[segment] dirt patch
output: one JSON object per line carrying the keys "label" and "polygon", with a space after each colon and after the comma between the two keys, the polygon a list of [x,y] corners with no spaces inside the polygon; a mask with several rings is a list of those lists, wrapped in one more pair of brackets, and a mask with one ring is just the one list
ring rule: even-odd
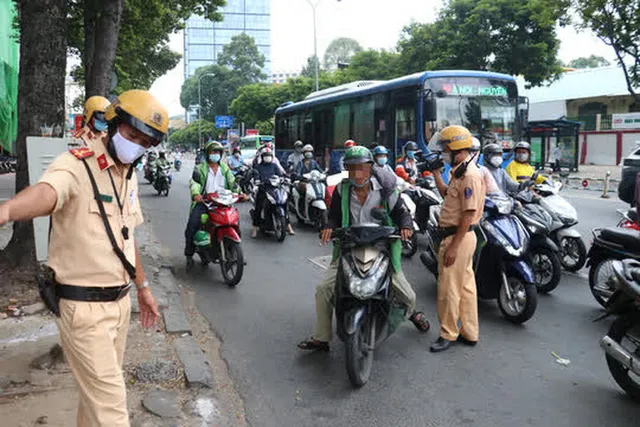
{"label": "dirt patch", "polygon": [[8,306],[25,306],[40,301],[37,285],[35,278],[35,267],[31,266],[12,266],[0,250],[0,311],[5,311]]}

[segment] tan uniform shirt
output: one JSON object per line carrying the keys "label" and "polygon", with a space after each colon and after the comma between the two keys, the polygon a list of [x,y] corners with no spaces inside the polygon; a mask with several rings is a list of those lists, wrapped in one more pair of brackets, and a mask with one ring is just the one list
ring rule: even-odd
{"label": "tan uniform shirt", "polygon": [[454,171],[459,165],[455,168],[451,170],[451,177],[449,181],[448,190],[441,209],[439,225],[442,227],[451,227],[456,226],[460,223],[464,211],[475,211],[474,218],[472,224],[477,224],[482,215],[484,206],[484,201],[486,192],[484,180],[476,164],[472,161],[468,166],[464,175],[457,180],[454,176]]}
{"label": "tan uniform shirt", "polygon": [[[80,286],[119,286],[129,282],[129,277],[121,262],[117,257],[107,235],[92,188],[91,183],[83,162],[70,153],[65,153],[58,156],[43,175],[40,181],[51,185],[57,193],[57,202],[52,215],[52,228],[49,246],[49,265],[56,273],[57,283]],[[125,254],[130,263],[135,266],[134,228],[143,222],[138,196],[138,185],[136,173],[126,180],[128,168],[118,167],[107,151],[106,146],[107,136],[88,141],[88,147],[96,154],[86,159],[94,175],[116,241]],[[121,214],[108,171],[111,172],[123,209]],[[125,240],[121,230],[125,224],[129,231],[129,239]]]}

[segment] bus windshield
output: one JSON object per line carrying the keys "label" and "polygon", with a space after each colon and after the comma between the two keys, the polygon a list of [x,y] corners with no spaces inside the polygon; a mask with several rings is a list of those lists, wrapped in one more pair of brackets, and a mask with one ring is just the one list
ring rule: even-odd
{"label": "bus windshield", "polygon": [[466,127],[485,144],[495,142],[511,147],[515,141],[516,135],[517,88],[513,82],[496,80],[484,78],[459,78],[434,79],[428,80],[425,84],[433,93],[436,101],[437,131],[449,125],[461,125]]}

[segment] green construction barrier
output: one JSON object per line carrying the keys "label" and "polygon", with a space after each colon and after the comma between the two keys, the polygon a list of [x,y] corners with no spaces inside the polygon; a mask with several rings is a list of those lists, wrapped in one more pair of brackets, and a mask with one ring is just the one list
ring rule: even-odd
{"label": "green construction barrier", "polygon": [[14,2],[11,0],[0,0],[0,146],[7,151],[12,151],[17,135],[17,105],[18,83],[19,55],[19,47],[16,32],[13,27],[13,23],[15,14]]}

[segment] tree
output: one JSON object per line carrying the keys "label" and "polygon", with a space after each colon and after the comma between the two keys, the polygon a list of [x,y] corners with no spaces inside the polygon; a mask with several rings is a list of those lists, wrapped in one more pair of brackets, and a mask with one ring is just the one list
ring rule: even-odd
{"label": "tree", "polygon": [[601,41],[613,48],[618,62],[623,70],[629,93],[634,96],[637,102],[639,98],[635,91],[634,87],[640,87],[640,3],[636,0],[577,0],[577,11],[582,20],[582,27],[591,29]]}
{"label": "tree", "polygon": [[350,38],[342,37],[333,40],[326,49],[324,57],[324,65],[325,69],[336,69],[339,63],[348,63],[353,55],[362,50],[362,48],[356,40]]}
{"label": "tree", "polygon": [[181,145],[196,148],[199,146],[198,141],[200,133],[202,134],[204,140],[208,140],[210,138],[217,139],[219,134],[224,131],[217,129],[211,121],[203,120],[196,120],[181,130],[177,130],[168,137],[169,144],[174,145]]}
{"label": "tree", "polygon": [[574,59],[568,63],[568,67],[573,68],[594,68],[606,66],[610,65],[609,61],[603,57],[594,55],[590,55],[589,57],[581,57]]}
{"label": "tree", "polygon": [[526,0],[522,1],[506,0],[452,0],[441,12],[436,22],[429,24],[413,24],[405,28],[398,46],[400,54],[400,67],[402,74],[434,69],[454,68],[497,71],[512,75],[523,75],[531,85],[538,85],[557,76],[562,71],[556,59],[559,46],[556,30],[557,24],[566,25],[564,21],[570,0]]}
{"label": "tree", "polygon": [[275,128],[274,121],[275,120],[271,119],[269,120],[257,122],[255,126],[258,131],[260,135],[273,135]]}
{"label": "tree", "polygon": [[[181,91],[180,100],[182,107],[188,110],[191,107],[199,104],[198,84],[200,80],[201,98],[201,118],[213,121],[216,115],[226,115],[229,107],[236,94],[240,79],[229,68],[214,64],[209,66],[201,67],[196,70],[195,74],[184,81]],[[203,76],[210,73],[211,75]]]}
{"label": "tree", "polygon": [[383,50],[364,50],[354,55],[351,59],[349,66],[344,72],[348,79],[352,81],[363,80],[386,80],[402,76],[399,70],[399,54]]}
{"label": "tree", "polygon": [[247,126],[251,127],[255,126],[258,122],[263,122],[273,118],[275,109],[284,102],[289,100],[291,95],[287,84],[279,85],[260,83],[256,83],[239,88],[237,96],[232,102],[229,110],[236,118],[237,122],[244,122]]}
{"label": "tree", "polygon": [[315,70],[317,57],[315,55],[311,55],[313,56],[308,57],[306,64],[302,69],[300,73],[300,76],[310,77],[311,78],[315,78]]}
{"label": "tree", "polygon": [[265,61],[265,57],[259,51],[253,38],[246,33],[242,33],[234,36],[229,44],[224,46],[223,50],[218,59],[218,65],[230,67],[238,79],[239,86],[263,80],[266,76],[262,71]]}
{"label": "tree", "polygon": [[[41,135],[43,125],[64,127],[65,83],[67,36],[66,30],[67,0],[18,0],[16,4],[18,13],[20,37],[20,69],[18,87],[18,133],[16,142],[17,156],[16,193],[29,186],[29,180],[26,145],[27,136]],[[24,265],[32,263],[35,259],[35,247],[32,221],[14,222],[13,235],[4,252],[11,263]]]}

